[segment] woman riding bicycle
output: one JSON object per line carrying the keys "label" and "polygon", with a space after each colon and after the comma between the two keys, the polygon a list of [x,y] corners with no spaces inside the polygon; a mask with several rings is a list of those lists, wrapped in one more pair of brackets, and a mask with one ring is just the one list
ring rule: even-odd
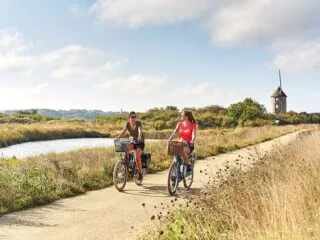
{"label": "woman riding bicycle", "polygon": [[143,179],[142,168],[141,155],[144,149],[145,143],[144,145],[144,140],[142,130],[142,126],[141,122],[136,120],[137,116],[135,112],[133,111],[129,113],[129,120],[126,124],[124,128],[118,138],[122,138],[128,130],[130,137],[132,137],[134,141],[134,142],[128,145],[127,153],[127,157],[130,151],[135,150],[136,156],[136,163],[138,168],[139,174],[138,181],[142,181]]}
{"label": "woman riding bicycle", "polygon": [[191,168],[191,162],[190,162],[188,157],[190,153],[194,150],[194,142],[196,138],[196,130],[197,128],[196,121],[193,116],[192,112],[184,110],[181,114],[181,120],[177,125],[173,133],[169,138],[167,141],[170,141],[178,131],[178,136],[180,141],[185,143],[184,148],[181,154],[181,156],[187,165],[187,170],[189,173],[192,169]]}

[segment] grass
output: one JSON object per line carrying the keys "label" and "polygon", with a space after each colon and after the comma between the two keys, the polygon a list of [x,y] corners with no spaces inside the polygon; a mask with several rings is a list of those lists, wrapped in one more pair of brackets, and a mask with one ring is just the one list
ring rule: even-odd
{"label": "grass", "polygon": [[10,146],[14,144],[33,141],[48,140],[60,139],[73,138],[96,137],[110,137],[109,131],[102,126],[96,125],[91,122],[74,122],[52,121],[42,122],[44,123],[20,124],[0,124],[0,147]]}
{"label": "grass", "polygon": [[213,185],[209,190],[204,191],[200,198],[191,205],[175,212],[166,220],[162,223],[157,231],[147,234],[143,239],[222,239],[227,240],[232,239],[243,240],[282,239],[295,240],[320,239],[320,203],[319,199],[320,193],[320,130],[310,131],[301,134],[297,141],[285,147],[278,147],[271,155],[259,157],[252,168],[243,171],[239,168],[232,168],[226,178],[218,174]]}
{"label": "grass", "polygon": [[234,150],[255,144],[259,142],[263,142],[297,130],[302,129],[310,128],[311,125],[289,125],[285,126],[281,126],[277,127],[273,126],[253,127],[248,127],[232,129],[227,129],[215,130],[217,129],[205,130],[199,131],[197,139],[197,145],[196,147],[198,155],[198,158],[203,158]]}
{"label": "grass", "polygon": [[[112,185],[112,174],[114,165],[119,156],[113,152],[113,148],[96,148],[92,149],[83,149],[71,152],[59,154],[49,154],[28,158],[22,161],[17,159],[0,160],[0,215],[17,210],[50,202],[62,198],[78,195],[90,190],[99,189]],[[306,128],[308,126],[286,126],[282,127],[270,127],[248,128],[221,130],[216,129],[199,131],[197,148],[198,154],[201,158],[253,144],[285,134],[300,129]],[[153,172],[166,169],[171,162],[171,158],[166,155],[166,141],[151,141],[146,143],[146,151],[152,153],[152,166],[149,172]]]}

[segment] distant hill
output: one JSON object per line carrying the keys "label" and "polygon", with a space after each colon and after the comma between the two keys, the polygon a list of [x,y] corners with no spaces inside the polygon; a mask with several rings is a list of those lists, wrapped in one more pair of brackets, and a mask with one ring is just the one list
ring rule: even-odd
{"label": "distant hill", "polygon": [[8,114],[8,115],[15,114],[22,111],[35,113],[51,118],[71,119],[90,120],[91,120],[98,116],[119,114],[121,112],[115,112],[109,111],[105,112],[100,110],[92,110],[80,109],[62,110],[42,109],[31,109],[27,110],[10,110],[0,111],[1,113]]}

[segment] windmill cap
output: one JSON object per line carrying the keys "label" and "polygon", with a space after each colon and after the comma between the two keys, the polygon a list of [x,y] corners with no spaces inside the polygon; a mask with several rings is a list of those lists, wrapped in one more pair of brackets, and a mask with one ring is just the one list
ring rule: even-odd
{"label": "windmill cap", "polygon": [[279,86],[273,93],[273,94],[270,96],[275,98],[278,97],[287,97],[287,96]]}

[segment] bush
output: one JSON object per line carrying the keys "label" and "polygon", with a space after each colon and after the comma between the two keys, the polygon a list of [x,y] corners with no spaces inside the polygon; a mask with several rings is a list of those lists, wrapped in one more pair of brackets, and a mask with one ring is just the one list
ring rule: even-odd
{"label": "bush", "polygon": [[255,101],[250,98],[246,98],[244,101],[233,104],[228,108],[228,116],[232,117],[235,124],[244,125],[246,121],[250,120],[254,120],[263,116],[266,111],[266,110],[263,105],[262,105]]}
{"label": "bush", "polygon": [[166,123],[162,120],[158,120],[153,124],[155,125],[153,125],[156,130],[161,130],[165,129],[166,125]]}

